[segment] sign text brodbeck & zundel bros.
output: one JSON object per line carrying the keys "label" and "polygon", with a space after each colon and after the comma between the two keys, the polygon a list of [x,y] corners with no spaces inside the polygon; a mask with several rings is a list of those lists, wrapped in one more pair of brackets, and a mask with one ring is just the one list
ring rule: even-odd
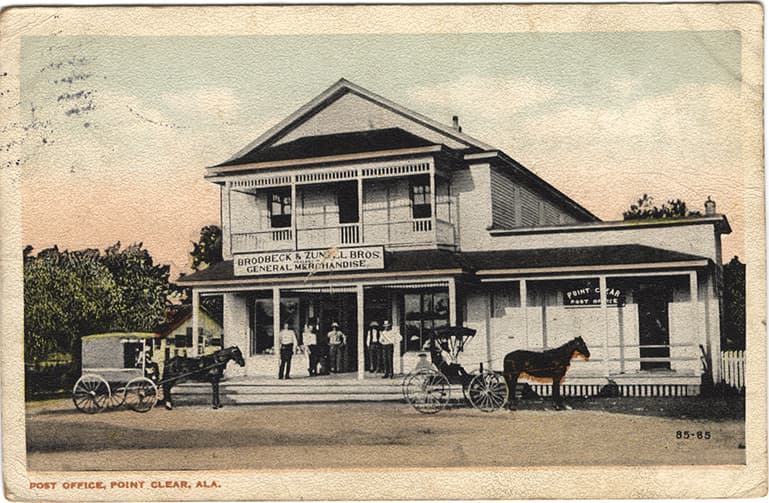
{"label": "sign text brodbeck & zundel bros.", "polygon": [[239,276],[244,276],[344,271],[368,269],[384,269],[384,250],[382,246],[367,247],[339,248],[269,252],[241,254],[234,256],[234,275]]}

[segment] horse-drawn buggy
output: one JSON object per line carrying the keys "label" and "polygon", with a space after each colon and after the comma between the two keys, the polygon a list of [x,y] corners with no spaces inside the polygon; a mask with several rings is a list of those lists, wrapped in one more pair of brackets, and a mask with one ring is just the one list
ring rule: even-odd
{"label": "horse-drawn buggy", "polygon": [[590,358],[590,353],[582,337],[577,337],[558,347],[539,352],[524,350],[517,350],[507,354],[503,361],[504,370],[500,372],[485,368],[481,362],[477,371],[468,372],[457,362],[457,358],[469,340],[475,336],[475,330],[463,327],[446,327],[433,330],[427,344],[431,361],[424,354],[414,370],[405,376],[402,385],[404,398],[419,412],[429,414],[438,412],[447,406],[451,398],[451,388],[461,386],[464,397],[473,407],[484,412],[493,412],[506,406],[512,410],[515,405],[518,379],[523,373],[530,378],[552,380],[552,396],[556,409],[564,408],[560,391],[560,385],[575,354]]}
{"label": "horse-drawn buggy", "polygon": [[428,363],[426,354],[422,353],[416,368],[405,376],[402,385],[404,399],[418,411],[425,414],[436,413],[445,408],[451,399],[451,387],[461,387],[465,399],[475,408],[484,412],[491,412],[502,408],[507,400],[508,387],[506,381],[500,373],[484,368],[482,362],[477,370],[468,373],[457,361],[458,355],[463,351],[465,346],[475,335],[477,331],[464,327],[445,327],[435,329],[431,332],[426,348],[431,359]]}
{"label": "horse-drawn buggy", "polygon": [[82,375],[74,385],[72,398],[76,408],[82,412],[92,414],[110,407],[116,408],[124,404],[131,409],[138,412],[146,412],[154,406],[158,398],[157,382],[159,373],[159,365],[152,361],[153,342],[157,334],[151,333],[105,333],[86,336],[82,338]]}
{"label": "horse-drawn buggy", "polygon": [[241,367],[246,364],[239,349],[235,346],[196,358],[174,357],[166,361],[154,361],[153,352],[161,344],[154,344],[159,334],[151,333],[106,333],[82,337],[82,375],[74,385],[72,398],[77,410],[91,414],[110,408],[117,408],[124,404],[133,411],[147,412],[155,406],[159,398],[158,387],[163,389],[163,400],[167,408],[172,408],[171,389],[175,384],[192,379],[203,380],[212,384],[214,409],[219,407],[219,384],[225,367],[230,360],[236,361]]}

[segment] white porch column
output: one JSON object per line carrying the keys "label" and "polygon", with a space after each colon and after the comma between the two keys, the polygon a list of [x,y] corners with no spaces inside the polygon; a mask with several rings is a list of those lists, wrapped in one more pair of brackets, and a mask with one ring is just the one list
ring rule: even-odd
{"label": "white porch column", "polygon": [[291,176],[291,224],[292,240],[294,244],[294,250],[298,249],[297,223],[297,219],[296,188],[296,180],[295,176]]}
{"label": "white porch column", "polygon": [[245,298],[232,293],[223,293],[223,341],[225,347],[236,346],[240,348],[246,360],[246,367],[241,367],[237,365],[229,365],[224,374],[230,377],[244,375],[256,369],[251,369],[254,363],[253,359],[250,354],[249,326],[248,309]]}
{"label": "white porch column", "polygon": [[603,345],[605,374],[607,378],[610,374],[609,335],[608,311],[606,291],[606,276],[599,276],[600,306],[604,323],[604,340]]}
{"label": "white porch column", "polygon": [[230,200],[231,182],[227,181],[224,186],[220,188],[220,194],[222,234],[222,252],[224,260],[232,259],[232,252],[231,235],[232,231],[231,220],[231,205]]}
{"label": "white porch column", "polygon": [[437,198],[436,197],[435,167],[433,163],[431,163],[430,168],[430,173],[429,177],[430,185],[431,211],[431,226],[433,238],[433,242],[437,242],[437,233],[436,210],[437,210],[436,205]]}
{"label": "white porch column", "polygon": [[363,209],[363,179],[359,176],[357,181],[358,201],[358,222],[359,220],[358,229],[359,234],[358,237],[358,243],[362,243],[365,242],[363,224],[364,226]]}
{"label": "white porch column", "polygon": [[[701,336],[702,333],[701,328],[703,321],[700,315],[701,313],[699,308],[697,271],[690,271],[689,274],[690,299],[691,311],[693,317],[692,321],[694,324],[694,335],[698,345],[702,341]],[[714,368],[716,362],[713,356],[710,340],[706,336],[705,341],[706,355],[710,360],[711,368],[712,372],[715,372]],[[694,357],[698,357],[700,352],[698,347],[695,346],[694,351]]]}
{"label": "white porch column", "polygon": [[358,342],[357,347],[357,359],[358,363],[357,372],[357,379],[360,380],[364,379],[365,373],[365,334],[364,311],[364,293],[362,284],[357,284],[356,289],[357,325],[357,338]]}
{"label": "white porch column", "polygon": [[524,332],[523,336],[524,348],[528,350],[530,347],[529,343],[528,324],[528,317],[527,310],[528,312],[527,297],[527,282],[524,278],[519,281],[519,288],[520,304],[522,311],[523,316]]}
{"label": "white porch column", "polygon": [[199,324],[200,295],[199,290],[192,288],[192,333],[192,352],[191,357],[198,357],[198,346]]}
{"label": "white porch column", "polygon": [[273,322],[274,354],[276,363],[279,365],[280,359],[280,354],[279,333],[281,329],[280,308],[280,289],[277,287],[273,287],[272,294],[273,292]]}
{"label": "white porch column", "polygon": [[458,326],[456,299],[456,286],[454,278],[450,278],[448,282],[449,309],[449,321],[452,326]]}

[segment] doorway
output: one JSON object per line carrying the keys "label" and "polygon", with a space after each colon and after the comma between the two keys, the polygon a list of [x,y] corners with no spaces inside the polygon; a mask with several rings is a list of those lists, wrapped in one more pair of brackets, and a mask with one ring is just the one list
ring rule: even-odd
{"label": "doorway", "polygon": [[326,293],[310,294],[303,296],[300,302],[301,320],[301,326],[307,323],[315,323],[318,327],[318,336],[319,342],[324,339],[331,329],[332,323],[336,322],[346,337],[346,344],[342,349],[342,364],[338,373],[357,372],[358,368],[357,353],[358,343],[356,298],[355,294],[345,292],[343,293]]}
{"label": "doorway", "polygon": [[[637,293],[637,300],[639,320],[639,340],[641,361],[640,370],[670,370],[669,305],[672,300],[672,289],[668,286],[657,284],[641,284]],[[643,361],[644,358],[666,359],[662,361]]]}

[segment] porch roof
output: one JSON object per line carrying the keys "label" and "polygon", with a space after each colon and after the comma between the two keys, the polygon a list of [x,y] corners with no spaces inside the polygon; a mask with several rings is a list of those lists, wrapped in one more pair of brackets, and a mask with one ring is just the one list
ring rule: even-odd
{"label": "porch roof", "polygon": [[342,277],[351,279],[362,274],[369,274],[373,273],[396,276],[400,273],[414,273],[423,272],[427,275],[444,275],[461,274],[466,268],[462,262],[459,254],[444,250],[429,249],[408,251],[386,252],[384,257],[385,269],[376,271],[346,271],[316,272],[310,276],[305,273],[250,276],[235,276],[232,260],[224,261],[192,274],[180,277],[177,282],[182,285],[193,286],[197,283],[211,283],[217,281],[225,282],[235,280],[244,280],[257,283],[263,281],[267,282],[278,279],[294,279],[307,277],[309,281],[321,281],[331,276],[337,278]]}
{"label": "porch roof", "polygon": [[235,159],[229,160],[214,167],[230,166],[254,163],[350,154],[432,146],[436,144],[435,143],[397,127],[373,130],[310,136],[304,137],[275,146],[258,147]]}
{"label": "porch roof", "polygon": [[[583,247],[575,247],[467,252],[454,252],[437,249],[385,252],[385,270],[373,272],[385,276],[397,276],[404,273],[422,273],[426,276],[473,274],[480,276],[536,273],[551,270],[566,270],[583,271],[607,269],[661,268],[703,267],[712,262],[705,257],[636,244]],[[177,281],[180,285],[193,286],[221,282],[226,283],[237,280],[251,283],[270,282],[281,279],[287,280],[307,277],[307,273],[277,275],[247,276],[235,276],[232,259],[211,266],[204,270],[180,277]],[[330,275],[335,279],[353,279],[370,275],[373,271],[335,271],[315,273],[307,279],[314,282],[326,280]]]}
{"label": "porch roof", "polygon": [[550,270],[591,270],[633,268],[703,267],[711,262],[705,257],[637,244],[582,247],[572,247],[469,252],[462,254],[464,260],[475,273],[482,276],[493,274],[546,272]]}

